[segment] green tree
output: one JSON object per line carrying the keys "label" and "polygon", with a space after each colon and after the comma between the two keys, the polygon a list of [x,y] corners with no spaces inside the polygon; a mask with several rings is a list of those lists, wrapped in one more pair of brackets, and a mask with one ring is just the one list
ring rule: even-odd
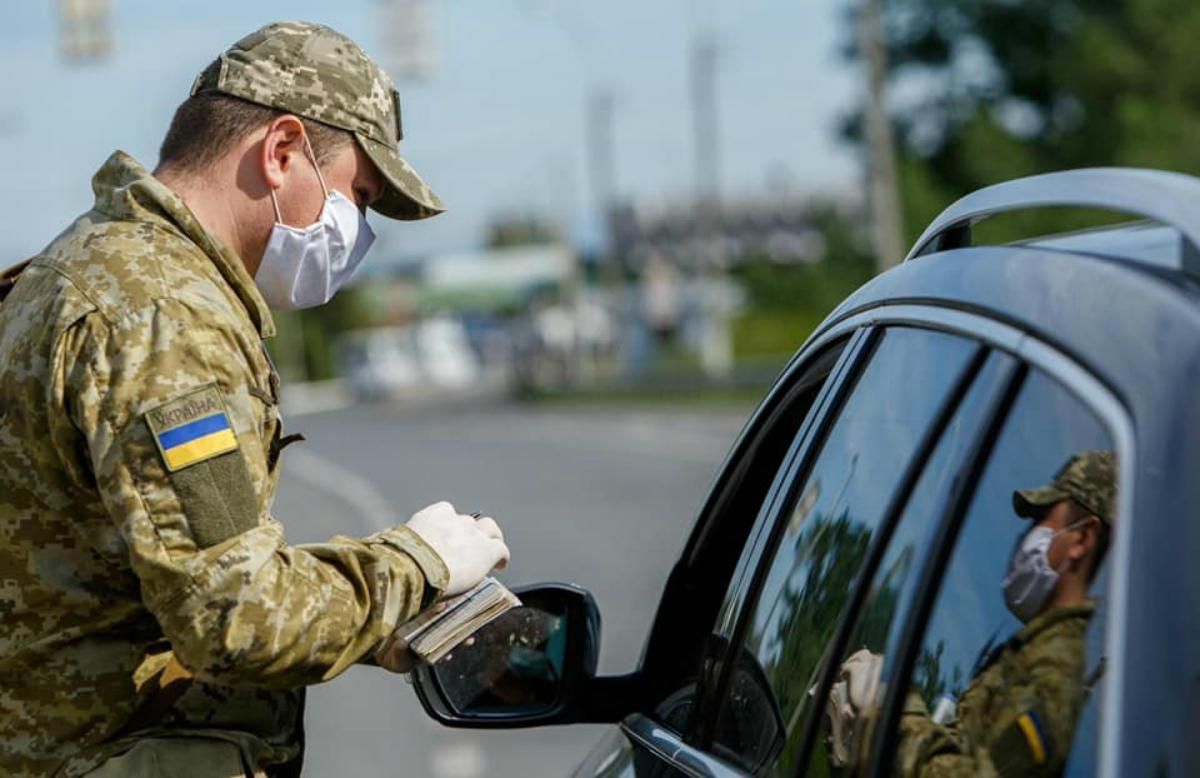
{"label": "green tree", "polygon": [[[906,82],[921,95],[894,108],[906,224],[913,238],[951,200],[977,188],[1024,175],[1085,166],[1124,165],[1200,172],[1200,49],[1195,42],[1200,30],[1200,4],[1187,0],[888,0],[884,6],[892,86]],[[1082,219],[1078,213],[1038,212],[1015,217],[997,226],[990,237],[1002,239],[1079,226],[1096,219]],[[858,143],[853,121],[847,135]]]}

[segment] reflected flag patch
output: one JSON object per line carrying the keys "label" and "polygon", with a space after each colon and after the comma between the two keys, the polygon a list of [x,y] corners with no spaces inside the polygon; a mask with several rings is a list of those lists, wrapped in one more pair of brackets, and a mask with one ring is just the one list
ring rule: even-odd
{"label": "reflected flag patch", "polygon": [[237,449],[238,443],[221,396],[216,386],[208,386],[171,401],[148,412],[145,417],[167,469],[172,472]]}
{"label": "reflected flag patch", "polygon": [[1046,746],[1040,721],[1033,711],[1029,711],[1018,717],[1017,724],[1024,735],[1029,747],[1030,752],[1036,764],[1043,764],[1046,760]]}

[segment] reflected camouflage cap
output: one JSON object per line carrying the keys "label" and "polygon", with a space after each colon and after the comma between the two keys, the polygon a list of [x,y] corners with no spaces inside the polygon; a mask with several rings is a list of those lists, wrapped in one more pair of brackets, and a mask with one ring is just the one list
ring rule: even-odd
{"label": "reflected camouflage cap", "polygon": [[1112,524],[1115,513],[1115,501],[1117,477],[1117,468],[1114,452],[1105,450],[1080,453],[1072,457],[1060,470],[1050,484],[1034,489],[1013,491],[1013,504],[1015,512],[1020,516],[1028,518],[1041,518],[1045,509],[1065,499],[1072,499],[1108,524]]}
{"label": "reflected camouflage cap", "polygon": [[402,137],[399,96],[386,73],[353,41],[328,27],[304,22],[279,22],[268,25],[236,42],[196,78],[190,93],[219,92],[327,124],[351,132],[362,149],[376,165],[387,182],[384,194],[371,208],[388,217],[407,220],[428,218],[445,210],[443,203],[398,153],[398,144]]}

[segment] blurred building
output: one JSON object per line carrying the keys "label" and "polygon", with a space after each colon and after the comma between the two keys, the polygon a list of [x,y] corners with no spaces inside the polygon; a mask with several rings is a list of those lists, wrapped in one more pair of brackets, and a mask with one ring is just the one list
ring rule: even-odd
{"label": "blurred building", "polygon": [[809,199],[770,197],[696,208],[692,203],[657,208],[630,206],[617,207],[609,215],[610,244],[616,257],[638,272],[655,262],[667,262],[684,269],[733,266],[752,259],[767,259],[782,263],[803,263],[819,261],[824,251],[824,240],[813,222],[813,203]]}

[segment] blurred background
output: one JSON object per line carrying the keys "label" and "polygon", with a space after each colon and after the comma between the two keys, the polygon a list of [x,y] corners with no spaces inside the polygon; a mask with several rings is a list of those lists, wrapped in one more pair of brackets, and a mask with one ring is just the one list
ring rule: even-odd
{"label": "blurred background", "polygon": [[[1133,165],[1200,172],[1200,6],[1186,0],[829,0],[783,3],[758,0],[373,0],[162,3],[149,0],[8,0],[0,11],[0,267],[31,256],[91,203],[89,177],[119,147],[153,168],[162,134],[195,75],[227,45],[270,20],[296,18],[327,23],[354,38],[390,71],[401,93],[405,130],[402,152],[449,205],[448,214],[418,224],[372,222],[380,237],[356,281],[323,309],[280,315],[272,351],[283,376],[288,427],[309,440],[290,449],[276,509],[294,543],[373,532],[440,498],[499,518],[515,555],[505,581],[574,580],[595,592],[605,618],[601,671],[633,669],[662,585],[721,459],[752,409],[787,359],[840,298],[897,262],[926,223],[955,198],[981,186],[1036,172],[1091,165]],[[425,719],[404,681],[363,668],[310,694],[308,774],[487,776],[567,775],[602,731],[593,727],[491,734],[445,731]],[[1091,224],[1095,214],[1038,211],[989,223],[985,239],[1004,240]]]}

